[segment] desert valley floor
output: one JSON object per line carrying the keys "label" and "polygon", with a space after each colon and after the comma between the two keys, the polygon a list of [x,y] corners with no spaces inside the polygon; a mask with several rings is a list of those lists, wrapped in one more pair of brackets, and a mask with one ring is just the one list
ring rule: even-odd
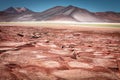
{"label": "desert valley floor", "polygon": [[59,29],[43,27],[33,27],[11,26],[0,26],[0,80],[120,80],[120,30],[108,30],[110,31],[95,29],[87,30],[76,28],[78,29]]}

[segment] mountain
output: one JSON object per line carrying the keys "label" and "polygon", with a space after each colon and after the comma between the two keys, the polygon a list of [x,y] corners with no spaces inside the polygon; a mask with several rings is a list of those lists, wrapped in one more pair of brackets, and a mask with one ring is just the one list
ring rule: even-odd
{"label": "mountain", "polygon": [[99,17],[98,17],[91,12],[87,11],[87,10],[76,7],[69,5],[71,6],[65,7],[59,6],[49,9],[45,11],[41,12],[42,13],[36,16],[36,17],[40,18],[37,20],[47,21],[45,20],[49,21],[47,20],[53,21],[51,20],[58,21],[72,21],[87,22],[100,22],[105,21]]}
{"label": "mountain", "polygon": [[85,9],[79,8],[71,5],[66,7],[62,6],[57,6],[49,9],[42,12],[34,12],[28,9],[29,8],[21,7],[10,7],[6,9],[5,10],[0,12],[0,21],[72,21],[77,22],[75,21],[80,22],[120,22],[120,13],[112,12],[91,12]]}
{"label": "mountain", "polygon": [[106,12],[96,12],[95,15],[99,16],[111,21],[112,22],[120,22],[120,13],[116,12],[108,11]]}
{"label": "mountain", "polygon": [[32,11],[24,7],[10,7],[5,10],[3,11],[6,13],[12,14],[25,13],[32,12]]}
{"label": "mountain", "polygon": [[[31,14],[33,14],[35,13],[27,8],[23,7],[10,7],[4,10],[5,11],[0,11],[0,22],[5,21],[5,22],[14,21],[30,21],[33,19],[28,17],[31,17],[29,16],[25,17],[25,20],[21,18],[20,17]],[[19,20],[17,20],[18,18]],[[20,18],[21,19],[19,19],[19,18]]]}
{"label": "mountain", "polygon": [[49,16],[51,17],[47,19],[50,20],[48,19],[53,20],[55,19],[58,20],[72,20],[80,22],[101,22],[103,19],[100,18],[93,14],[93,13],[81,8],[76,7],[69,5],[71,6],[66,7],[57,13],[52,16],[53,17]]}

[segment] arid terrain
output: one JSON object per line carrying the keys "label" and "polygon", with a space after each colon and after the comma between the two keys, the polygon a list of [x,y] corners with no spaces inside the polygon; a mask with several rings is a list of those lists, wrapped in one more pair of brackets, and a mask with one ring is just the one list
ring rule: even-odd
{"label": "arid terrain", "polygon": [[0,24],[0,80],[120,80],[120,28],[118,27],[88,27],[84,25],[83,26],[77,25],[75,25],[75,24],[71,26],[66,24],[65,26],[62,24],[56,27],[56,25],[51,24],[47,24],[46,28],[45,25],[35,25],[29,26],[30,24],[25,26],[21,26],[17,24],[16,25],[12,25],[5,23],[7,24]]}

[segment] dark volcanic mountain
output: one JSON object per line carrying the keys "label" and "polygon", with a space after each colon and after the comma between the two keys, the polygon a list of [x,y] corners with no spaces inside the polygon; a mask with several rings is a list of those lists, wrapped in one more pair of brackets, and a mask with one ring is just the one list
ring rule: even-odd
{"label": "dark volcanic mountain", "polygon": [[12,14],[23,13],[27,13],[32,12],[32,11],[24,7],[10,7],[5,10],[3,11],[6,13]]}
{"label": "dark volcanic mountain", "polygon": [[[6,9],[5,10],[0,12],[0,19],[1,23],[3,21],[8,21],[6,22],[11,21],[20,21],[21,20],[22,22],[22,19],[18,20],[17,19],[17,18],[21,18],[19,17],[26,15],[33,14],[35,13],[27,8],[23,7],[10,7]],[[28,20],[29,15],[27,18],[26,16],[26,21],[28,21],[33,20],[29,18]],[[23,22],[24,21],[25,21],[24,19]]]}
{"label": "dark volcanic mountain", "polygon": [[120,22],[120,13],[109,11],[107,12],[96,12],[95,15],[102,17],[108,20],[111,20],[111,22]]}
{"label": "dark volcanic mountain", "polygon": [[120,13],[110,12],[98,12],[94,13],[89,11],[85,9],[80,8],[73,6],[69,5],[71,6],[64,7],[62,6],[58,6],[54,7],[42,12],[34,12],[24,7],[22,8],[20,8],[16,7],[18,8],[11,7],[5,10],[0,12],[0,21],[70,21],[85,22],[120,22]]}
{"label": "dark volcanic mountain", "polygon": [[63,20],[61,21],[66,20],[66,21],[70,20],[82,22],[99,22],[100,21],[101,22],[103,20],[92,13],[88,11],[87,10],[72,6],[67,6],[69,7],[66,7],[60,11],[56,12],[53,16],[49,16],[51,17],[47,19],[50,20]]}

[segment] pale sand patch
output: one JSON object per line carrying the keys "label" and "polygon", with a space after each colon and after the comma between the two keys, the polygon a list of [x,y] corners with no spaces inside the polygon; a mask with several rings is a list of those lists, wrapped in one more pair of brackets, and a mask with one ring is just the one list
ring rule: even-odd
{"label": "pale sand patch", "polygon": [[103,54],[94,54],[92,55],[99,56],[103,56]]}
{"label": "pale sand patch", "polygon": [[49,46],[54,48],[58,47],[54,44],[50,44]]}
{"label": "pale sand patch", "polygon": [[65,55],[70,54],[68,53],[70,52],[61,50],[51,49],[49,52],[56,54],[63,55]]}
{"label": "pale sand patch", "polygon": [[75,61],[70,61],[72,62],[68,62],[68,65],[71,67],[84,68],[92,68],[94,67],[90,64],[81,62]]}
{"label": "pale sand patch", "polygon": [[[25,21],[23,22],[0,22],[0,26],[17,26],[21,27],[19,26],[30,27],[36,27],[34,26],[39,27],[45,27],[49,28],[62,29],[70,29],[79,30],[84,31],[82,30],[86,31],[90,30],[95,31],[108,31],[106,32],[111,31],[109,32],[114,31],[120,31],[119,24],[120,26],[120,23],[89,23],[85,22],[87,23],[73,22],[65,22],[57,21],[59,22],[51,21],[33,21],[29,22]],[[114,27],[115,26],[117,27]]]}
{"label": "pale sand patch", "polygon": [[108,56],[105,56],[102,58],[111,59],[115,58],[114,55],[106,55]]}
{"label": "pale sand patch", "polygon": [[54,75],[58,77],[63,78],[67,80],[72,80],[72,79],[76,80],[77,78],[77,80],[81,78],[87,78],[93,76],[94,76],[94,75],[87,71],[81,70],[63,70],[59,71],[53,72],[53,76]]}
{"label": "pale sand patch", "polygon": [[36,43],[35,47],[43,46],[47,46],[42,43]]}
{"label": "pale sand patch", "polygon": [[18,46],[25,45],[27,43],[25,42],[12,42],[6,41],[8,42],[2,42],[1,41],[0,46]]}
{"label": "pale sand patch", "polygon": [[97,56],[101,55],[99,56],[103,55],[103,52],[100,52],[96,51],[96,53],[95,51],[93,55],[97,55],[95,56],[99,55]]}
{"label": "pale sand patch", "polygon": [[21,70],[23,69],[19,70],[20,73],[24,73],[27,74],[27,70]]}
{"label": "pale sand patch", "polygon": [[109,59],[101,58],[103,59],[97,58],[93,58],[93,64],[97,66],[110,67],[116,67],[117,66],[116,61],[115,59]]}
{"label": "pale sand patch", "polygon": [[21,54],[21,52],[17,51],[8,51],[4,53],[7,54],[14,55]]}
{"label": "pale sand patch", "polygon": [[50,47],[54,48],[58,47],[54,44],[48,44],[38,43],[36,44],[37,48],[39,46]]}
{"label": "pale sand patch", "polygon": [[36,54],[39,52],[37,51],[31,51],[31,53]]}
{"label": "pale sand patch", "polygon": [[43,58],[46,58],[47,56],[40,55],[36,55],[36,58],[41,58],[39,59]]}
{"label": "pale sand patch", "polygon": [[46,61],[41,64],[44,66],[50,68],[60,67],[60,63],[56,61]]}
{"label": "pale sand patch", "polygon": [[[89,80],[90,77],[91,78],[96,78],[94,80],[108,80],[108,78],[111,80],[118,80],[115,75],[114,75],[110,73],[98,72],[94,72],[86,70],[80,69],[75,69],[73,70],[61,70],[53,72],[52,74],[58,77],[62,78],[66,80]],[[99,76],[99,79],[98,78]],[[101,78],[102,78],[103,79],[101,79]],[[91,80],[93,79],[90,79]]]}
{"label": "pale sand patch", "polygon": [[0,50],[10,50],[15,48],[0,48]]}
{"label": "pale sand patch", "polygon": [[96,50],[92,49],[86,49],[85,52],[94,52]]}

